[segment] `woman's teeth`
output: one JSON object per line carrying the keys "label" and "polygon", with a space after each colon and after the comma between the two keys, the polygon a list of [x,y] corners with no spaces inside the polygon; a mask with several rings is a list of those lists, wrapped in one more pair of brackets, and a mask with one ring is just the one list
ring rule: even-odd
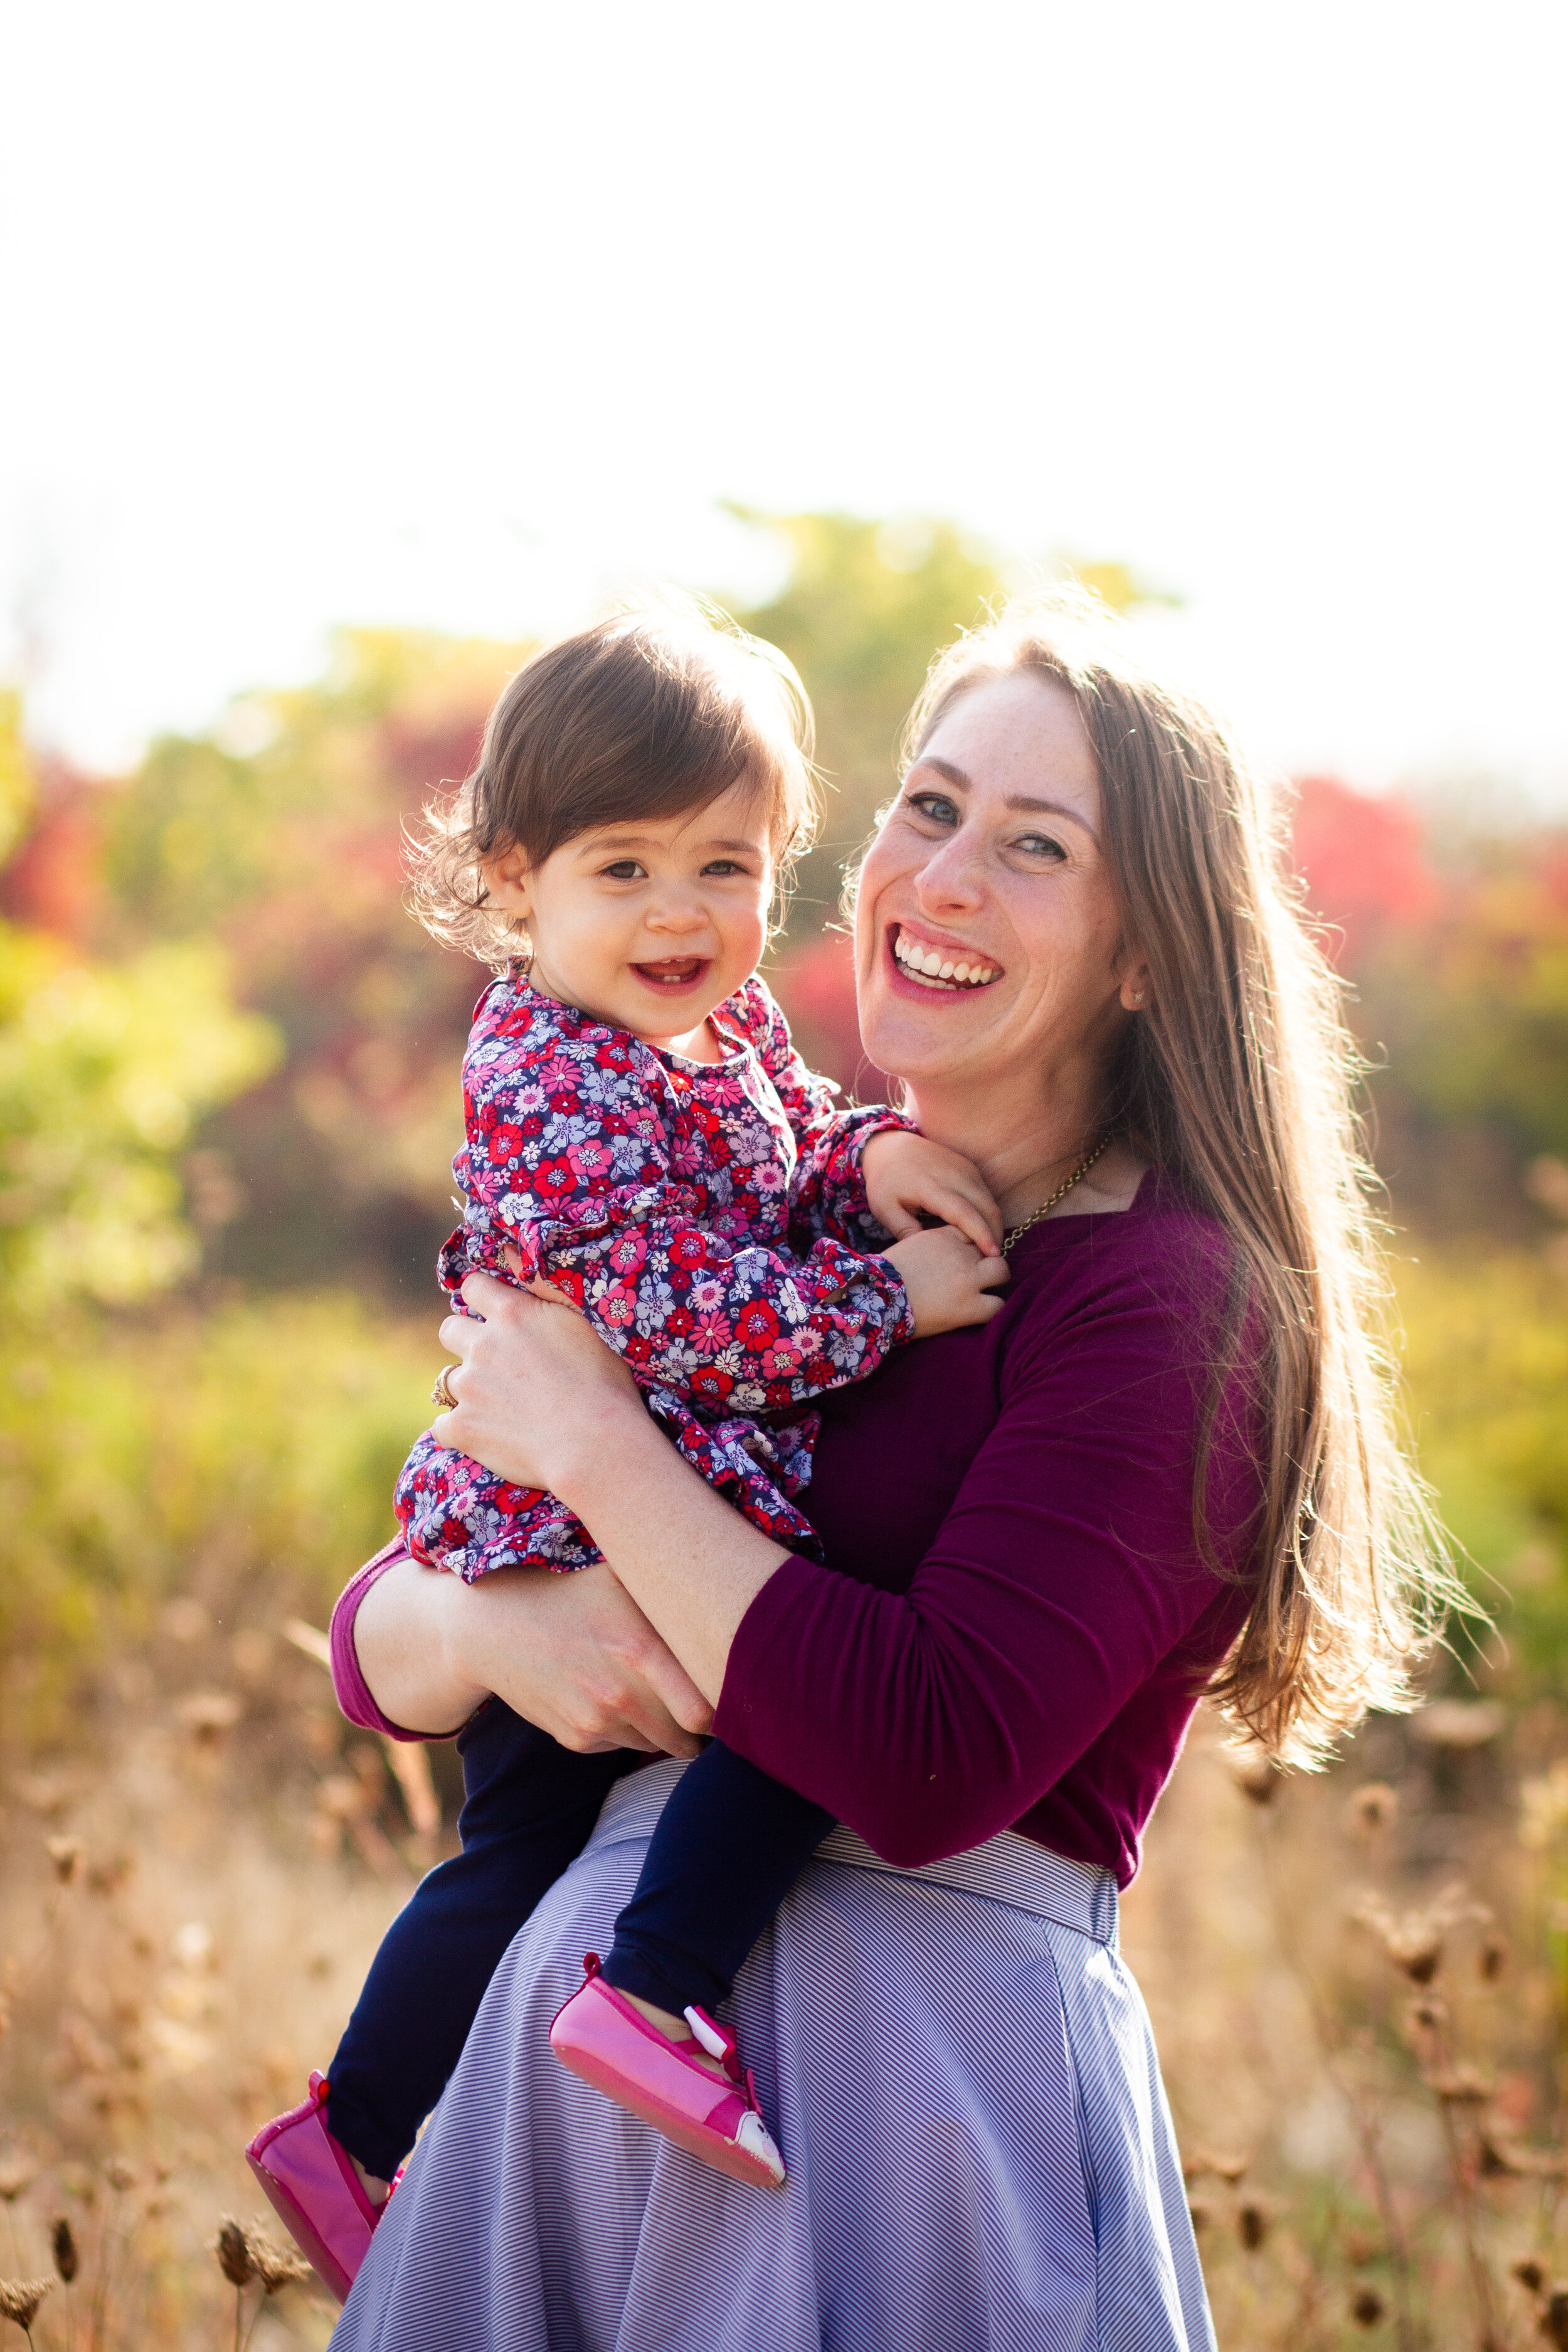
{"label": "woman's teeth", "polygon": [[983,961],[971,962],[948,957],[933,948],[926,949],[900,931],[893,940],[893,953],[909,976],[925,985],[948,989],[983,986],[999,977],[999,969]]}

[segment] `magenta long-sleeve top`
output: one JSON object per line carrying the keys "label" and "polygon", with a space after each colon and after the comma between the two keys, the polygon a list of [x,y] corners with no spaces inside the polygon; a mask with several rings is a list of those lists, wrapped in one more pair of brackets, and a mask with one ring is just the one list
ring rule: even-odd
{"label": "magenta long-sleeve top", "polygon": [[[1126,1213],[1050,1218],[1017,1240],[1004,1310],[987,1325],[900,1348],[874,1377],[826,1397],[814,1472],[802,1503],[824,1541],[823,1563],[791,1555],[752,1602],[733,1642],[714,1729],[731,1748],[847,1822],[889,1862],[912,1865],[971,1847],[1006,1827],[1130,1882],[1149,1816],[1173,1767],[1203,1685],[1231,1645],[1246,1614],[1260,1485],[1256,1432],[1233,1387],[1214,1418],[1204,1547],[1194,1530],[1194,1477],[1227,1298],[1230,1257],[1217,1228],[1152,1172]],[[352,1660],[352,1607],[364,1585],[357,1578],[338,1610],[339,1694],[355,1720],[380,1722]]]}

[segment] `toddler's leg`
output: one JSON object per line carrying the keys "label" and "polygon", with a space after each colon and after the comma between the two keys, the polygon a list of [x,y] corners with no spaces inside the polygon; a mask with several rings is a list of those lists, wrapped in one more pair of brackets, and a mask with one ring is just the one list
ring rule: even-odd
{"label": "toddler's leg", "polygon": [[711,2011],[728,1996],[739,1969],[816,1847],[833,1825],[832,1814],[777,1782],[719,1742],[712,1742],[683,1774],[658,1822],[634,1896],[616,1920],[615,1942],[602,1970],[608,1983],[679,2017],[691,2003]]}
{"label": "toddler's leg", "polygon": [[413,2145],[419,2125],[437,2103],[458,2056],[496,1966],[526,1917],[585,1844],[607,1790],[637,1760],[627,1751],[589,1756],[569,1751],[493,1697],[459,1738],[467,1798],[458,1822],[464,1852],[426,1874],[384,1936],[329,2073],[328,2122],[334,2136],[372,2174],[389,2180]]}

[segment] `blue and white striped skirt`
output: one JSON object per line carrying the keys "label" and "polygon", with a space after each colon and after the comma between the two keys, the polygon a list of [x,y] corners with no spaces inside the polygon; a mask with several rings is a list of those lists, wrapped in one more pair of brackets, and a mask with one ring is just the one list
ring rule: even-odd
{"label": "blue and white striped skirt", "polygon": [[331,2340],[336,2352],[1213,2352],[1213,2334],[1154,2049],[1140,1993],[1119,1958],[1113,1880],[1007,1832],[962,1856],[910,1871],[891,1868],[842,1826],[829,1835],[741,1974],[732,2017],[790,2171],[784,2189],[770,2193],[714,2173],[565,2073],[548,2051],[547,2024],[633,1890],[652,1827],[682,1767],[661,1762],[613,1789],[589,1846],[519,1934],[497,1973],[447,2093],[423,2135]]}

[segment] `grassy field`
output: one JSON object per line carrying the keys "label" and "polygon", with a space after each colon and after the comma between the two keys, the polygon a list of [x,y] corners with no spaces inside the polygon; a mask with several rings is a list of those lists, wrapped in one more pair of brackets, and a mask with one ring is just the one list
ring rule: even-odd
{"label": "grassy field", "polygon": [[[421,1414],[433,1344],[426,1321],[390,1318],[346,1298],[218,1299],[205,1312],[106,1323],[56,1355],[37,1337],[5,1368],[15,1399],[5,1465],[11,1538],[37,1573],[11,1580],[0,1943],[6,2032],[0,2049],[0,2257],[13,2284],[54,2279],[31,2329],[38,2347],[178,2352],[250,2338],[258,2352],[325,2342],[332,2314],[312,2284],[230,2284],[213,2249],[225,2215],[249,2225],[258,2209],[242,2143],[328,2057],[380,1930],[452,1829],[452,1756],[437,1750],[434,1790],[397,1780],[383,1746],[341,1723],[322,1666],[289,1637],[291,1619],[321,1627],[342,1574],[383,1538],[391,1475]],[[1568,1295],[1549,1263],[1522,1255],[1483,1262],[1458,1253],[1406,1269],[1401,1289],[1415,1419],[1500,1627],[1439,1671],[1436,1700],[1411,1721],[1374,1721],[1318,1780],[1240,1777],[1204,1716],[1152,1826],[1146,1870],[1125,1906],[1126,1947],[1155,2017],[1224,2347],[1299,2352],[1367,2340],[1420,2352],[1568,2340],[1562,2060],[1568,1899],[1568,1728],[1555,1691],[1560,1576],[1552,1521],[1563,1468]]]}

